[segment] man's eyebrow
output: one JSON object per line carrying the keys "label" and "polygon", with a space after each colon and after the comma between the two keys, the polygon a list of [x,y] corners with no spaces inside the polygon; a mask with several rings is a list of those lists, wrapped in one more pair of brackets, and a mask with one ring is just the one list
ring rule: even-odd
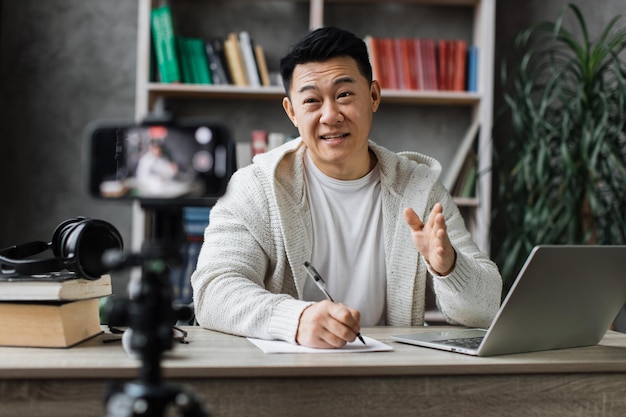
{"label": "man's eyebrow", "polygon": [[[336,79],[333,83],[334,86],[345,83],[349,83],[352,84],[356,82],[354,78],[349,76],[347,76]],[[305,85],[300,88],[297,92],[300,93],[310,90],[315,90],[318,88],[314,85],[312,85],[308,84],[310,85]]]}

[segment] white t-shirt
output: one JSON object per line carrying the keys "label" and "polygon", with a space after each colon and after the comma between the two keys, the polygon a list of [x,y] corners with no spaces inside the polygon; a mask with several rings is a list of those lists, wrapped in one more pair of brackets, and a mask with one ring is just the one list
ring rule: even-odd
{"label": "white t-shirt", "polygon": [[[348,181],[334,179],[323,174],[315,165],[307,152],[305,160],[305,172],[307,195],[312,215],[313,235],[312,259],[310,261],[326,282],[329,292],[335,301],[359,310],[361,314],[361,326],[385,325],[386,281],[380,177],[380,171],[378,165],[362,178]],[[307,279],[304,290],[304,299],[310,301],[320,301],[326,299],[312,279]]]}

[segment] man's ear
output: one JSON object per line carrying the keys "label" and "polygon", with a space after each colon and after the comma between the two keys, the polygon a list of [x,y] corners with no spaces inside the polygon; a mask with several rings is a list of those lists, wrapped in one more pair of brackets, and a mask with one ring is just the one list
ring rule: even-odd
{"label": "man's ear", "polygon": [[371,83],[370,88],[370,93],[372,105],[372,112],[376,112],[380,104],[381,98],[381,90],[380,85],[377,80],[373,80]]}
{"label": "man's ear", "polygon": [[294,111],[293,106],[289,98],[290,97],[284,97],[282,103],[284,109],[287,115],[292,122],[295,127],[297,128],[297,122],[296,120]]}

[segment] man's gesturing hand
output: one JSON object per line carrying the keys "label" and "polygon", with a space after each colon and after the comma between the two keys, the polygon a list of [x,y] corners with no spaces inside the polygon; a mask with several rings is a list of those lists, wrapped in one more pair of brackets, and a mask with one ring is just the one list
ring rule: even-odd
{"label": "man's gesturing hand", "polygon": [[403,213],[407,224],[411,229],[412,239],[417,249],[428,263],[432,269],[440,275],[448,275],[454,268],[456,260],[456,253],[448,237],[442,205],[438,202],[433,208],[425,224],[412,208],[406,208]]}

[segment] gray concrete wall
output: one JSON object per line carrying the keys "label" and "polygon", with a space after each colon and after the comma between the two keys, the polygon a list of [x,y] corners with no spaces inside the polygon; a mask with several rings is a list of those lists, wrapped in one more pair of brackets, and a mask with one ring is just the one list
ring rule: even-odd
{"label": "gray concrete wall", "polygon": [[50,240],[56,226],[65,219],[81,215],[111,221],[129,240],[130,208],[126,205],[95,200],[86,195],[82,164],[83,130],[90,121],[101,118],[134,118],[134,112],[137,17],[137,3],[133,0],[93,1],[75,0],[32,1],[2,1],[1,69],[0,200],[0,248],[32,240]]}
{"label": "gray concrete wall", "polygon": [[[85,194],[82,163],[83,130],[91,120],[105,118],[132,118],[134,114],[137,3],[133,0],[43,0],[2,1],[1,24],[1,82],[0,191],[0,247],[31,240],[49,240],[57,223],[78,215],[105,219],[116,225],[129,243],[131,217],[129,205],[94,200]],[[515,34],[523,27],[534,21],[553,18],[565,2],[552,0],[516,2],[500,0],[497,4],[497,62]],[[583,0],[577,2],[585,13],[592,32],[607,23],[614,15],[626,12],[623,0]],[[381,34],[388,28],[388,22],[381,22]],[[376,16],[371,16],[370,25],[376,25]],[[496,93],[496,105],[501,104]],[[438,153],[435,148],[426,153]]]}

